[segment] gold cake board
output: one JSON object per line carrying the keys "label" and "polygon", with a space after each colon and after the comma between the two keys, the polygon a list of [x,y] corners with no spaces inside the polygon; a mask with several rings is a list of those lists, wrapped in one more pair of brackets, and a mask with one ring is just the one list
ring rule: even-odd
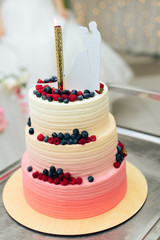
{"label": "gold cake board", "polygon": [[105,213],[92,218],[73,220],[69,220],[57,219],[46,216],[39,213],[32,209],[26,202],[23,194],[22,177],[21,169],[19,169],[10,177],[5,186],[3,192],[3,202],[6,210],[11,217],[19,223],[28,228],[41,232],[50,234],[67,235],[79,235],[93,233],[111,228],[117,225],[122,223],[127,220],[131,217],[141,208],[145,201],[148,193],[148,186],[146,180],[144,176],[135,166],[128,162],[127,163],[127,181],[128,189],[126,194],[123,200],[115,207],[109,211]]}

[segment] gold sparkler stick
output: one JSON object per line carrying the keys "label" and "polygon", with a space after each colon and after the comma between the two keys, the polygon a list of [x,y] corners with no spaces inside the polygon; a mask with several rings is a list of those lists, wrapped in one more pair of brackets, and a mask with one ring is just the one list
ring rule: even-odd
{"label": "gold sparkler stick", "polygon": [[57,25],[54,27],[55,33],[55,40],[56,52],[56,56],[57,72],[58,88],[63,89],[64,89],[64,74],[63,57],[63,52],[62,35],[62,30],[61,26]]}

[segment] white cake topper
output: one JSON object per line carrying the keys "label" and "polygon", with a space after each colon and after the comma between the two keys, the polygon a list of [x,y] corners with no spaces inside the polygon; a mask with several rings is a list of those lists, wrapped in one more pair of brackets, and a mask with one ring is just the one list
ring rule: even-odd
{"label": "white cake topper", "polygon": [[84,44],[84,49],[77,58],[70,73],[66,76],[66,89],[75,89],[83,91],[88,88],[90,91],[99,90],[99,86],[100,80],[99,82],[100,66],[100,52],[101,36],[98,30],[97,31],[97,26],[96,22],[93,21],[89,23],[89,28],[91,32],[89,39],[87,38],[88,30],[86,27],[80,27],[80,32],[82,36],[83,46]]}

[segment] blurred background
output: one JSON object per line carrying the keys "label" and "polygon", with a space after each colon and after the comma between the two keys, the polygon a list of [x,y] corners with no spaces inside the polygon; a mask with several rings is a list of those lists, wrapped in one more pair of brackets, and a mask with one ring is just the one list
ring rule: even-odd
{"label": "blurred background", "polygon": [[[0,172],[6,166],[20,159],[25,149],[24,128],[28,114],[27,101],[27,92],[30,86],[34,85],[38,78],[46,78],[55,74],[54,38],[52,31],[53,31],[53,18],[55,14],[63,28],[64,54],[64,59],[75,59],[78,43],[74,29],[78,27],[78,24],[88,27],[90,21],[96,21],[103,40],[102,44],[101,75],[101,79],[110,87],[110,110],[115,117],[118,126],[160,137],[160,97],[157,95],[160,94],[160,1],[156,0],[69,0],[62,1],[39,0],[0,0],[0,106]],[[132,89],[137,88],[145,92],[140,94],[124,91],[122,94],[119,88],[127,88]],[[70,62],[66,61],[66,69],[69,68]],[[115,92],[113,85],[119,86]]]}

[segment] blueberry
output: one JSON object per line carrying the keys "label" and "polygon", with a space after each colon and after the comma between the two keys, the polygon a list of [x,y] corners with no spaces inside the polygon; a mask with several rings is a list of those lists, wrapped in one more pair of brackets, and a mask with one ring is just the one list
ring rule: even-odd
{"label": "blueberry", "polygon": [[48,99],[49,102],[52,102],[53,101],[53,97],[51,96],[49,96]]}
{"label": "blueberry", "polygon": [[43,172],[44,175],[48,176],[48,170],[46,169],[44,169]]}
{"label": "blueberry", "polygon": [[45,92],[49,94],[53,93],[52,92],[52,88],[48,86],[47,85],[44,89]]}
{"label": "blueberry", "polygon": [[29,129],[29,134],[32,134],[30,135],[34,134],[34,129],[32,128]]}
{"label": "blueberry", "polygon": [[54,94],[61,94],[61,90],[59,89],[55,89],[54,92]]}
{"label": "blueberry", "polygon": [[120,155],[122,151],[120,146],[118,144],[117,149],[118,153],[120,153]]}
{"label": "blueberry", "polygon": [[73,132],[74,135],[78,135],[79,134],[79,130],[78,129],[74,129]]}
{"label": "blueberry", "polygon": [[58,137],[61,141],[64,137],[63,133],[59,132],[61,133],[58,133],[57,137]]}
{"label": "blueberry", "polygon": [[71,94],[77,95],[77,90],[73,89],[71,92]]}
{"label": "blueberry", "polygon": [[78,134],[76,137],[77,140],[80,140],[82,138],[81,134]]}
{"label": "blueberry", "polygon": [[51,77],[50,81],[55,82],[57,82],[57,77],[56,76],[52,76],[52,79]]}
{"label": "blueberry", "polygon": [[61,145],[66,145],[67,144],[67,140],[65,139],[63,139],[60,141]]}
{"label": "blueberry", "polygon": [[45,136],[43,140],[44,142],[48,142],[49,136]]}
{"label": "blueberry", "polygon": [[65,133],[64,136],[64,137],[67,141],[70,137],[70,134],[69,133]]}
{"label": "blueberry", "polygon": [[88,99],[90,96],[90,94],[88,93],[84,93],[83,96],[84,99]]}
{"label": "blueberry", "polygon": [[64,103],[66,104],[69,103],[69,99],[65,98],[67,99],[64,99]]}
{"label": "blueberry", "polygon": [[70,139],[76,139],[76,135],[74,134],[73,133],[70,137],[72,138]]}
{"label": "blueberry", "polygon": [[63,169],[59,168],[58,167],[57,172],[58,175],[63,174]]}
{"label": "blueberry", "polygon": [[73,144],[78,144],[78,140],[77,139],[73,139]]}
{"label": "blueberry", "polygon": [[63,90],[62,93],[63,94],[69,95],[69,91],[67,90]]}
{"label": "blueberry", "polygon": [[33,94],[36,95],[37,94],[37,90],[33,90]]}
{"label": "blueberry", "polygon": [[116,156],[116,161],[121,161],[122,157],[121,159],[121,154],[117,153]]}
{"label": "blueberry", "polygon": [[81,135],[82,137],[83,138],[87,138],[88,136],[88,132],[86,131],[82,131]]}
{"label": "blueberry", "polygon": [[31,127],[31,120],[29,116],[27,123],[28,126]]}
{"label": "blueberry", "polygon": [[57,133],[53,132],[55,133],[52,133],[52,137],[55,138],[57,137]]}
{"label": "blueberry", "polygon": [[44,83],[48,83],[49,81],[49,79],[45,79],[44,82]]}
{"label": "blueberry", "polygon": [[53,166],[50,167],[50,172],[55,172],[56,170],[57,169]]}
{"label": "blueberry", "polygon": [[83,99],[83,97],[84,96],[81,95],[77,96],[77,100],[80,101],[84,100]]}
{"label": "blueberry", "polygon": [[27,171],[30,172],[32,171],[32,166],[28,166]]}
{"label": "blueberry", "polygon": [[49,177],[53,178],[53,172],[51,171],[49,171],[48,174]]}
{"label": "blueberry", "polygon": [[88,93],[89,95],[90,93],[90,92],[87,88],[85,91],[84,89],[84,94]]}
{"label": "blueberry", "polygon": [[90,92],[90,95],[88,96],[93,97],[95,96],[95,92]]}
{"label": "blueberry", "polygon": [[56,100],[60,103],[64,102],[63,101],[63,98],[60,97]]}
{"label": "blueberry", "polygon": [[69,145],[73,144],[73,138],[72,140],[71,138],[67,140],[67,144]]}
{"label": "blueberry", "polygon": [[89,182],[93,182],[94,181],[94,177],[93,176],[89,176],[88,179]]}
{"label": "blueberry", "polygon": [[44,100],[48,99],[47,98],[46,95],[43,95],[42,98]]}
{"label": "blueberry", "polygon": [[40,98],[41,97],[41,93],[37,92],[36,97]]}
{"label": "blueberry", "polygon": [[58,176],[57,172],[53,172],[53,178],[56,178]]}

